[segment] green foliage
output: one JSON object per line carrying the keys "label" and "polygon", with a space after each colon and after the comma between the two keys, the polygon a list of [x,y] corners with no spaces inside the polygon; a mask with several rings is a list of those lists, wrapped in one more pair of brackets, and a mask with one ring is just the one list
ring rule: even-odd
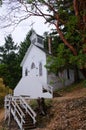
{"label": "green foliage", "polygon": [[18,47],[17,44],[14,43],[11,35],[7,36],[5,39],[5,43],[4,45],[0,47],[0,62],[1,60],[0,69],[0,77],[2,77],[6,86],[8,86],[12,89],[14,89],[17,84],[19,81],[21,77],[22,70],[21,69],[20,64],[27,50],[30,45],[30,42],[31,30],[27,35],[24,41],[25,42],[22,42]]}
{"label": "green foliage", "polygon": [[58,45],[57,51],[57,55],[53,56],[55,57],[49,56],[48,55],[46,67],[48,70],[48,71],[53,72],[56,74],[60,71],[64,71],[62,70],[69,68],[73,69],[74,65],[77,65],[78,69],[81,69],[81,67],[85,66],[86,62],[86,54],[83,53],[81,49],[78,53],[78,55],[74,56],[68,48],[67,49],[63,43],[62,43]]}
{"label": "green foliage", "polygon": [[60,36],[55,35],[57,36],[53,36],[57,33],[55,32],[53,32],[48,35],[46,31],[44,35],[45,38],[44,43],[44,47],[47,52],[49,52],[48,39],[50,35],[51,41],[51,47],[52,55],[54,56],[58,55],[55,53],[57,53],[57,49],[58,47],[60,42],[62,42],[60,38],[58,37]]}
{"label": "green foliage", "polygon": [[27,3],[30,4],[32,3],[32,0],[27,0]]}
{"label": "green foliage", "polygon": [[5,39],[5,44],[4,45],[0,47],[0,59],[2,63],[6,63],[6,65],[9,61],[10,62],[11,55],[12,57],[15,56],[16,56],[16,52],[15,52],[18,48],[18,47],[14,42],[11,35],[8,35]]}
{"label": "green foliage", "polygon": [[36,99],[32,99],[32,101],[31,99],[29,103],[30,105],[34,110],[38,107],[37,100]]}
{"label": "green foliage", "polygon": [[14,43],[11,35],[7,36],[5,39],[5,43],[4,45],[0,47],[0,55],[1,53],[0,58],[1,58],[0,71],[0,77],[2,77],[4,81],[5,85],[6,85],[13,89],[17,83],[20,77],[20,68],[18,67],[19,65],[18,60],[17,49],[18,51],[18,46]]}
{"label": "green foliage", "polygon": [[57,55],[56,56],[52,58],[52,56],[48,56],[47,62],[46,66],[47,68],[50,72],[54,72],[56,75],[59,71],[63,71],[65,68],[69,68],[70,63],[68,63],[69,58],[71,54],[69,49],[66,49],[64,44],[62,43],[58,45],[57,51]]}
{"label": "green foliage", "polygon": [[0,5],[2,5],[2,0],[0,0]]}
{"label": "green foliage", "polygon": [[71,55],[69,61],[69,63],[73,65],[76,64],[79,69],[81,69],[84,65],[85,67],[86,61],[86,54],[85,54],[81,51],[83,50],[79,51],[77,56]]}
{"label": "green foliage", "polygon": [[22,42],[21,43],[19,47],[18,57],[19,61],[20,62],[21,62],[26,52],[29,47],[31,42],[30,43],[30,38],[32,31],[29,31],[27,35],[26,36],[25,40]]}
{"label": "green foliage", "polygon": [[[29,103],[31,107],[32,107],[35,111],[38,106],[37,100],[36,99],[32,99],[32,101],[31,99]],[[45,103],[47,107],[50,107],[52,104],[52,99],[45,99]]]}
{"label": "green foliage", "polygon": [[[64,38],[66,39],[69,44],[70,45],[76,50],[77,54],[76,57],[72,52],[71,50],[70,52],[70,48],[66,47],[64,43],[63,44],[61,40],[60,40],[59,39],[59,35],[58,34],[58,38],[57,41],[58,41],[60,42],[56,42],[55,40],[55,45],[56,43],[58,44],[52,52],[52,55],[54,51],[55,52],[54,55],[56,57],[52,58],[52,56],[49,56],[47,60],[47,64],[46,67],[47,67],[49,71],[54,72],[56,74],[59,72],[57,71],[61,71],[67,68],[71,68],[73,69],[75,65],[76,65],[78,69],[80,69],[85,68],[86,64],[86,53],[83,52],[84,48],[86,48],[86,44],[83,44],[84,39],[85,37],[85,33],[81,31],[78,25],[78,18],[75,16],[73,6],[72,1],[66,1],[66,3],[63,2],[65,1],[57,1],[58,5],[57,5],[59,17],[62,22],[62,23],[59,24],[59,28],[60,27],[63,34],[64,34]],[[53,38],[55,38],[54,36]],[[52,45],[53,47],[53,44]]]}

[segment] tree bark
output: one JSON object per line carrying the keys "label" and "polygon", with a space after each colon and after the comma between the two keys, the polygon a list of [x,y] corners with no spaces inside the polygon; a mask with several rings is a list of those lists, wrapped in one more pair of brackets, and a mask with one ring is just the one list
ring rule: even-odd
{"label": "tree bark", "polygon": [[82,73],[85,79],[86,79],[86,68],[82,68],[84,69],[81,69],[81,73]]}
{"label": "tree bark", "polygon": [[56,12],[55,15],[55,19],[58,21],[55,23],[54,24],[60,37],[66,46],[72,51],[73,55],[77,56],[75,55],[77,55],[77,51],[76,50],[65,38],[62,32],[59,27],[59,23],[60,21],[59,16]]}
{"label": "tree bark", "polygon": [[79,82],[80,78],[79,75],[79,71],[76,65],[74,67],[74,81],[75,83]]}

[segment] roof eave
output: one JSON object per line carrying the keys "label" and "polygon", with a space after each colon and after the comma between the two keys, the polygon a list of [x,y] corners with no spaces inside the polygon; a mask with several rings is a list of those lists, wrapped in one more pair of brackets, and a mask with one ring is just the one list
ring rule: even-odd
{"label": "roof eave", "polygon": [[26,53],[25,54],[25,55],[20,65],[22,67],[23,66],[26,59],[33,45],[34,44],[31,44]]}

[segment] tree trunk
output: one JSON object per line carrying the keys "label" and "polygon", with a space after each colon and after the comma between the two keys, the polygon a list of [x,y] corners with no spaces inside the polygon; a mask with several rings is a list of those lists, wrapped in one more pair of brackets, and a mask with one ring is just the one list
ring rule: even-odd
{"label": "tree trunk", "polygon": [[76,65],[74,67],[74,81],[75,83],[79,82],[80,78],[79,75],[79,71]]}
{"label": "tree trunk", "polygon": [[85,79],[86,79],[86,68],[82,68],[84,69],[81,69],[81,71]]}

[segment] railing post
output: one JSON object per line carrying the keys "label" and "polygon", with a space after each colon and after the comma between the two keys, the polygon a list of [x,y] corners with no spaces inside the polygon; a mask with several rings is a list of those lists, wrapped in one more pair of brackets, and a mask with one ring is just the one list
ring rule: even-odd
{"label": "railing post", "polygon": [[8,116],[8,127],[10,124],[10,122],[11,118],[10,120],[11,116],[10,118],[11,114],[11,110],[10,112],[11,108],[11,102],[12,98],[11,95],[7,95],[6,97],[5,95],[5,121]]}
{"label": "railing post", "polygon": [[34,125],[36,123],[36,119],[35,118],[36,114],[33,110],[27,103],[24,98],[20,96],[20,98],[22,102],[24,105],[25,110],[26,110],[33,120]]}

